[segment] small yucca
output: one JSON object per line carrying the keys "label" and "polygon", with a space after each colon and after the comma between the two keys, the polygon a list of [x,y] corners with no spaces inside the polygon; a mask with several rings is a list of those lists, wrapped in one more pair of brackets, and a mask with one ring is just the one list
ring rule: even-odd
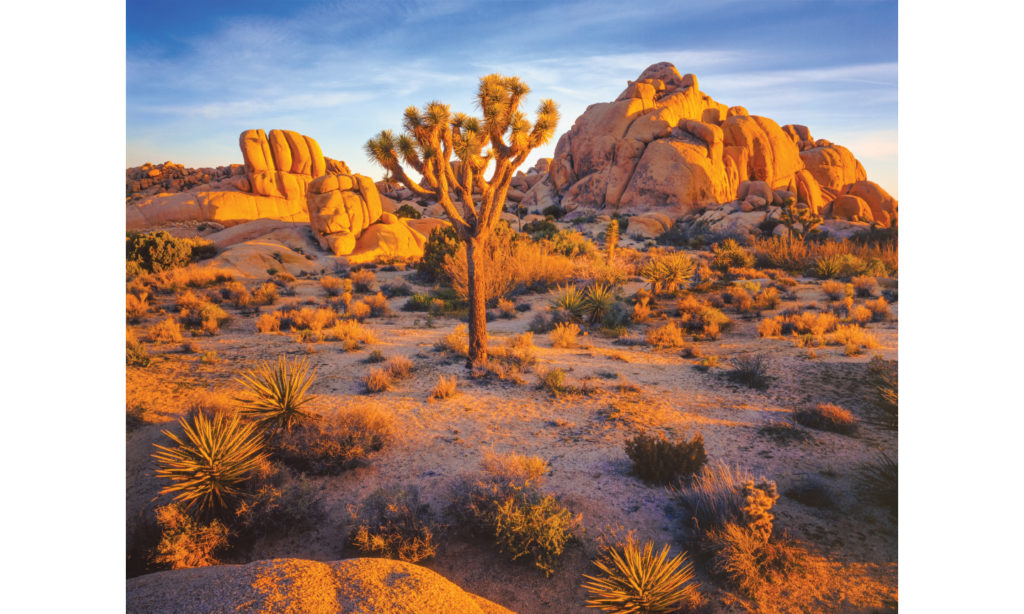
{"label": "small yucca", "polygon": [[220,511],[226,508],[230,500],[241,494],[239,487],[265,459],[262,440],[254,424],[241,424],[236,414],[229,418],[222,414],[210,417],[198,412],[189,424],[183,419],[179,421],[184,430],[184,437],[180,438],[168,430],[162,432],[176,444],[173,448],[154,443],[158,451],[152,455],[159,465],[156,476],[170,480],[171,484],[160,491],[160,494],[177,493],[175,500],[184,504],[188,510],[197,505],[200,512]]}
{"label": "small yucca", "polygon": [[583,302],[583,309],[591,323],[599,322],[605,315],[612,306],[615,301],[615,294],[613,288],[609,285],[601,283],[594,283],[586,290]]}
{"label": "small yucca", "polygon": [[621,552],[616,548],[609,548],[606,552],[607,558],[594,560],[594,564],[607,575],[601,577],[583,576],[591,581],[583,585],[593,596],[586,603],[587,607],[620,614],[665,612],[674,611],[685,601],[695,598],[698,585],[693,583],[694,573],[692,563],[687,562],[685,552],[668,561],[670,547],[666,544],[656,556],[651,542],[646,542],[642,548],[632,539],[628,539]]}
{"label": "small yucca", "polygon": [[313,398],[306,393],[314,380],[316,371],[309,368],[308,359],[297,359],[293,362],[287,360],[284,356],[280,356],[275,363],[263,362],[256,369],[243,372],[236,380],[245,386],[252,395],[248,397],[240,397],[236,399],[244,404],[243,413],[254,417],[258,425],[265,429],[269,428],[291,430],[292,426],[302,419],[311,418],[310,414],[299,409]]}
{"label": "small yucca", "polygon": [[570,284],[564,287],[558,286],[555,298],[551,300],[551,307],[563,310],[575,320],[581,320],[585,312],[587,303],[585,293],[575,285]]}

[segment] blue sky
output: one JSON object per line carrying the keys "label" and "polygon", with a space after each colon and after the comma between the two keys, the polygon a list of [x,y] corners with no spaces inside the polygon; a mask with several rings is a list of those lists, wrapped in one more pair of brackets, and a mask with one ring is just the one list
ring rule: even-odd
{"label": "blue sky", "polygon": [[[557,134],[566,131],[589,104],[612,100],[647,66],[658,61],[672,61],[682,73],[696,73],[703,91],[726,105],[743,105],[753,114],[810,126],[812,135],[848,146],[864,164],[869,177],[897,196],[897,2],[884,1],[730,1],[625,3],[621,0],[531,1],[410,0],[285,2],[245,1],[154,3],[129,0],[126,11],[127,93],[127,165],[169,160],[194,167],[241,162],[237,134],[248,128],[296,130],[317,139],[326,155],[346,161],[353,170],[379,179],[383,171],[366,160],[361,145],[382,128],[399,129],[402,109],[438,98],[460,111],[474,112],[473,97],[479,76],[493,72],[520,75],[533,89],[526,106],[531,113],[542,98],[553,97],[563,111]],[[553,154],[554,140],[528,160]]]}

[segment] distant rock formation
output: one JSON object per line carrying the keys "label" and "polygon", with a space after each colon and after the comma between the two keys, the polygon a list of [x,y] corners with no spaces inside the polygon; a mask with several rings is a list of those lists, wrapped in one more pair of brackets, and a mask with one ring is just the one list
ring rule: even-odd
{"label": "distant rock formation", "polygon": [[329,562],[321,562],[297,559],[278,559],[259,561],[243,565],[228,565],[165,571],[137,577],[127,580],[126,611],[154,614],[189,612],[233,612],[246,613],[299,612],[314,614],[512,614],[510,610],[481,597],[467,592],[437,573],[420,566],[393,560],[373,558],[358,558]]}
{"label": "distant rock formation", "polygon": [[723,105],[700,91],[696,75],[681,75],[671,63],[663,62],[649,67],[612,102],[592,104],[559,140],[545,178],[531,186],[521,201],[533,210],[557,199],[566,211],[599,211],[638,214],[656,211],[674,219],[699,209],[714,208],[732,201],[745,212],[779,205],[791,196],[820,214],[888,226],[897,220],[897,202],[878,185],[868,181],[863,167],[848,149],[824,140],[813,140],[807,127],[799,125],[780,126],[769,118],[750,115],[744,107]]}
{"label": "distant rock formation", "polygon": [[[345,163],[324,157],[317,142],[310,137],[288,130],[271,130],[268,136],[263,130],[246,130],[239,137],[244,166],[232,165],[229,176],[223,179],[223,172],[218,172],[220,180],[182,191],[172,191],[185,186],[185,182],[171,182],[169,190],[152,196],[129,200],[127,207],[127,229],[138,229],[185,221],[211,221],[229,225],[262,218],[290,221],[309,221],[306,206],[306,189],[312,180],[327,173],[350,173]],[[159,170],[153,167],[147,173]],[[215,173],[209,173],[213,181]]]}

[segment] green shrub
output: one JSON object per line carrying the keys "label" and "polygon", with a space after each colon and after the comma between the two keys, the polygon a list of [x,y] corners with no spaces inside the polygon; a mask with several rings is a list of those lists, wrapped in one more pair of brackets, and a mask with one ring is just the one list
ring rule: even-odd
{"label": "green shrub", "polygon": [[713,251],[714,255],[710,264],[711,268],[725,273],[730,268],[750,268],[754,263],[754,256],[737,243],[734,239],[727,239],[720,244],[713,245]]}
{"label": "green shrub", "polygon": [[215,255],[216,251],[211,242],[201,239],[177,239],[164,230],[150,233],[129,232],[126,236],[126,257],[129,271],[154,273],[175,268],[183,267],[192,262]]}
{"label": "green shrub", "polygon": [[586,293],[582,291],[575,285],[568,285],[564,287],[558,286],[556,295],[550,302],[551,307],[562,311],[568,315],[573,321],[581,321],[586,312],[587,304]]}
{"label": "green shrub", "polygon": [[222,414],[210,417],[198,412],[189,424],[183,419],[179,421],[184,431],[183,439],[166,429],[162,432],[176,444],[173,448],[154,443],[159,452],[152,454],[158,465],[156,476],[172,482],[161,490],[160,494],[176,493],[175,501],[183,503],[188,510],[196,506],[201,513],[225,511],[242,493],[242,486],[265,459],[262,440],[254,424],[240,424],[237,414],[228,418]]}
{"label": "green shrub", "polygon": [[429,506],[421,502],[418,489],[414,486],[404,486],[377,490],[362,502],[358,511],[354,515],[355,526],[350,535],[351,544],[361,553],[415,563],[433,557],[437,548],[434,524],[429,511]]}
{"label": "green shrub", "polygon": [[681,439],[675,442],[670,441],[660,432],[656,437],[641,433],[626,441],[625,450],[627,455],[633,463],[632,472],[647,484],[668,484],[676,481],[682,477],[692,475],[702,467],[707,461],[702,435],[697,432],[689,442]]}
{"label": "green shrub", "polygon": [[541,214],[545,216],[550,216],[556,219],[561,219],[565,215],[565,211],[557,205],[550,205],[542,210]]}
{"label": "green shrub", "polygon": [[685,552],[667,560],[671,548],[666,544],[656,556],[651,542],[646,542],[641,549],[635,540],[630,538],[622,548],[621,553],[617,547],[607,547],[593,564],[605,574],[599,578],[583,574],[590,582],[582,585],[592,596],[586,603],[588,607],[616,613],[636,612],[649,613],[676,612],[699,600],[692,563],[687,562]]}
{"label": "green shrub", "polygon": [[534,239],[546,239],[551,237],[559,232],[557,225],[552,221],[548,219],[543,219],[539,220],[535,220],[526,224],[522,227],[522,231]]}
{"label": "green shrub", "polygon": [[309,367],[308,359],[297,359],[291,362],[282,354],[275,363],[263,362],[255,369],[242,372],[237,381],[245,387],[250,396],[237,398],[245,406],[242,413],[253,417],[260,428],[290,431],[293,426],[301,421],[311,419],[312,415],[300,409],[313,398],[306,394],[315,379],[316,370]]}
{"label": "green shrub", "polygon": [[559,396],[569,391],[570,387],[567,383],[567,378],[565,370],[560,368],[554,368],[543,373],[541,377],[541,387],[547,390],[554,396]]}
{"label": "green shrub", "polygon": [[309,529],[318,526],[326,514],[323,503],[322,490],[317,484],[302,474],[295,476],[289,471],[270,466],[267,473],[252,489],[252,493],[241,501],[236,509],[234,525],[244,539],[256,539],[269,535],[282,534],[297,529]]}
{"label": "green shrub", "polygon": [[439,281],[445,279],[444,266],[446,258],[455,256],[460,243],[454,227],[448,225],[433,229],[424,247],[424,254],[416,267],[418,272],[425,278],[432,281]]}
{"label": "green shrub", "polygon": [[761,389],[767,388],[769,381],[767,374],[767,370],[769,361],[767,356],[759,354],[745,355],[733,360],[733,369],[729,372],[729,376],[735,381],[742,383],[752,388]]}
{"label": "green shrub", "polygon": [[611,286],[601,283],[594,283],[587,288],[584,298],[583,310],[585,315],[591,323],[601,322],[609,311],[615,301],[615,295],[614,290]]}
{"label": "green shrub", "polygon": [[395,215],[400,218],[419,219],[423,216],[417,209],[408,204],[404,204],[395,211]]}
{"label": "green shrub", "polygon": [[669,293],[674,292],[680,287],[685,288],[689,286],[698,267],[691,257],[683,252],[671,252],[666,254],[662,253],[657,253],[640,267],[639,275],[651,285],[651,292],[656,296],[664,292]]}
{"label": "green shrub", "polygon": [[493,517],[487,519],[487,523],[493,527],[495,540],[500,550],[511,555],[513,561],[525,557],[529,559],[549,577],[555,572],[557,563],[567,544],[575,538],[574,531],[580,528],[582,517],[578,515],[574,516],[551,495],[543,495],[533,488],[514,488],[495,506]]}
{"label": "green shrub", "polygon": [[552,252],[564,255],[568,257],[585,256],[595,253],[597,249],[595,245],[578,231],[570,230],[559,230],[548,238],[541,240],[545,245]]}
{"label": "green shrub", "polygon": [[887,508],[894,516],[898,510],[898,465],[897,460],[890,458],[886,453],[879,453],[875,460],[860,467],[857,472],[857,485],[862,495],[881,506]]}

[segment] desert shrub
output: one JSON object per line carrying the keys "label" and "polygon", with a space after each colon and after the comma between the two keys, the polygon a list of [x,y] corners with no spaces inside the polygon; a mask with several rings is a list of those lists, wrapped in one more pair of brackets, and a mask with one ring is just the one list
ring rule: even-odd
{"label": "desert shrub", "polygon": [[334,324],[339,319],[339,314],[332,309],[320,307],[305,306],[297,310],[287,310],[282,313],[282,329],[285,322],[287,322],[289,328],[293,330],[309,330],[318,333]]}
{"label": "desert shrub", "polygon": [[278,285],[268,282],[263,284],[252,293],[252,302],[257,305],[271,305],[275,303],[279,296]]}
{"label": "desert shrub", "polygon": [[697,266],[691,257],[683,252],[671,252],[655,252],[650,259],[643,263],[639,270],[640,277],[650,284],[652,294],[656,296],[663,293],[673,293],[679,288],[685,288],[689,286],[696,270]]}
{"label": "desert shrub", "polygon": [[454,256],[458,250],[460,244],[454,227],[447,225],[433,229],[424,247],[424,254],[416,268],[420,275],[431,281],[439,281],[445,278],[444,269],[444,264],[447,257]]}
{"label": "desert shrub", "polygon": [[547,248],[551,252],[571,258],[579,256],[587,256],[596,252],[597,248],[591,241],[582,235],[579,231],[562,229],[556,232],[549,237],[539,240],[540,244]]}
{"label": "desert shrub", "polygon": [[823,279],[834,278],[849,278],[863,274],[865,270],[866,266],[863,260],[853,254],[847,253],[830,253],[818,257],[815,261],[813,273],[818,277]]}
{"label": "desert shrub", "polygon": [[770,287],[763,288],[755,297],[753,305],[756,310],[771,310],[777,308],[781,300],[778,288]]}
{"label": "desert shrub", "polygon": [[227,282],[220,290],[219,293],[211,292],[210,300],[217,302],[218,300],[230,302],[234,307],[241,309],[248,307],[252,302],[252,295],[243,283],[238,281]]}
{"label": "desert shrub", "polygon": [[169,269],[148,275],[144,278],[146,283],[150,284],[158,290],[165,293],[170,292],[176,292],[186,288],[204,288],[220,283],[234,281],[234,271],[230,269],[205,266],[189,266],[189,267]]}
{"label": "desert shrub", "polygon": [[856,431],[857,426],[856,419],[851,412],[833,404],[818,404],[812,409],[802,409],[794,412],[793,417],[796,422],[811,428],[845,434],[850,434]]}
{"label": "desert shrub", "polygon": [[559,284],[565,283],[573,276],[575,267],[573,259],[549,249],[542,244],[527,242],[517,242],[503,263],[511,271],[514,288],[521,290],[544,291]]}
{"label": "desert shrub", "polygon": [[326,292],[328,296],[338,296],[342,291],[343,283],[343,279],[333,276],[324,276],[320,278],[320,283]]}
{"label": "desert shrub", "polygon": [[384,285],[382,289],[384,294],[388,298],[410,296],[413,294],[413,288],[409,283],[405,282],[390,284]]}
{"label": "desert shrub", "polygon": [[460,356],[468,356],[468,334],[466,324],[459,324],[450,332],[442,337],[435,345],[435,349],[442,351],[450,352]]}
{"label": "desert shrub", "polygon": [[745,288],[737,285],[729,288],[722,294],[722,299],[723,303],[730,304],[735,308],[737,312],[744,313],[752,310],[754,305],[754,300]]}
{"label": "desert shrub", "polygon": [[197,508],[200,513],[222,512],[242,494],[242,486],[265,459],[263,442],[255,424],[241,424],[236,414],[229,418],[221,414],[208,417],[203,413],[198,413],[188,423],[183,419],[179,421],[185,435],[181,437],[167,430],[162,431],[175,445],[171,447],[153,444],[159,450],[152,455],[158,464],[157,477],[169,480],[170,484],[161,490],[160,494],[175,493],[174,501],[184,504],[187,509]]}
{"label": "desert shrub", "polygon": [[593,563],[605,575],[596,577],[583,574],[589,582],[582,585],[591,595],[586,603],[588,607],[616,613],[636,612],[647,613],[676,612],[699,601],[698,584],[693,582],[694,574],[692,563],[687,562],[685,551],[669,560],[670,547],[666,544],[656,556],[651,542],[646,542],[641,549],[638,543],[631,536],[620,550],[616,547],[606,547]]}
{"label": "desert shrub", "polygon": [[718,309],[705,302],[699,301],[695,296],[686,296],[678,302],[677,306],[683,328],[696,336],[708,339],[717,339],[722,329],[730,324],[730,319]]}
{"label": "desert shrub", "polygon": [[255,369],[243,371],[236,380],[245,387],[247,396],[236,398],[243,406],[242,414],[252,417],[259,428],[290,431],[295,425],[303,421],[312,419],[312,415],[302,410],[302,407],[314,398],[306,393],[315,380],[316,368],[311,369],[307,359],[297,359],[290,362],[283,354],[273,363],[266,361],[259,364]]}
{"label": "desert shrub", "polygon": [[377,317],[388,315],[390,311],[387,299],[381,292],[376,293],[378,294],[368,297],[365,302],[369,307],[372,316]]}
{"label": "desert shrub", "polygon": [[400,355],[396,355],[387,359],[384,365],[384,368],[389,376],[394,380],[399,380],[406,379],[410,374],[413,369],[413,363],[408,357]]}
{"label": "desert shrub", "polygon": [[661,326],[648,328],[646,335],[646,340],[649,345],[658,348],[676,348],[683,347],[686,343],[683,337],[682,331],[675,322],[671,321]]}
{"label": "desert shrub", "polygon": [[338,413],[335,417],[301,423],[290,432],[281,433],[274,441],[274,453],[284,463],[295,470],[314,475],[334,475],[366,463],[370,457],[390,443],[394,435],[394,422],[392,416],[372,406],[359,406]]}
{"label": "desert shrub", "polygon": [[154,325],[148,329],[147,336],[148,340],[155,343],[180,343],[182,339],[180,327],[177,321],[173,316],[169,316],[168,318]]}
{"label": "desert shrub", "polygon": [[516,306],[514,301],[503,299],[498,299],[498,309],[501,317],[509,319],[514,318],[516,314]]}
{"label": "desert shrub", "polygon": [[429,397],[430,400],[440,400],[447,399],[455,395],[457,391],[457,377],[453,375],[449,377],[445,377],[444,375],[440,375],[437,383],[433,389]]}
{"label": "desert shrub", "polygon": [[852,284],[842,282],[829,279],[822,283],[822,289],[830,300],[839,300],[845,297],[853,296],[854,292],[854,288]]}
{"label": "desert shrub", "polygon": [[352,281],[355,291],[360,292],[368,292],[372,291],[372,287],[376,281],[376,277],[374,271],[367,269],[363,269],[361,270],[353,271],[349,278]]}
{"label": "desert shrub", "polygon": [[144,347],[138,340],[132,330],[128,329],[126,333],[126,366],[145,367],[150,365],[151,357]]}
{"label": "desert shrub", "polygon": [[220,326],[229,320],[230,316],[218,305],[200,300],[198,306],[181,308],[181,321],[187,328],[197,330],[203,334],[212,335],[219,332]]}
{"label": "desert shrub", "polygon": [[331,341],[342,341],[342,348],[346,351],[352,351],[364,345],[371,345],[377,343],[377,337],[372,331],[357,320],[353,319],[342,319],[336,321],[334,325],[324,331],[324,338]]}
{"label": "desert shrub", "polygon": [[782,444],[788,444],[794,442],[800,442],[809,439],[809,434],[805,431],[799,428],[790,421],[770,420],[768,423],[759,428],[758,433],[771,438],[776,442]]}
{"label": "desert shrub", "polygon": [[135,322],[144,317],[149,312],[150,306],[147,300],[149,294],[145,293],[138,295],[131,293],[126,293],[126,319],[131,322]]}
{"label": "desert shrub", "polygon": [[710,356],[701,357],[696,367],[699,371],[708,371],[713,368],[719,366],[721,360],[719,356],[715,355],[708,355]]}
{"label": "desert shrub", "polygon": [[550,335],[553,348],[568,348],[575,347],[577,343],[577,338],[580,331],[579,326],[573,323],[562,323],[556,324]]}
{"label": "desert shrub", "polygon": [[799,552],[790,546],[765,540],[756,532],[745,526],[731,522],[708,533],[702,541],[702,548],[710,554],[710,571],[733,589],[748,597],[758,600],[760,593],[765,586],[785,581],[787,575],[800,565]]}
{"label": "desert shrub", "polygon": [[358,300],[351,303],[348,307],[347,314],[353,318],[360,321],[370,316],[372,312],[372,308],[365,302],[361,300]]}
{"label": "desert shrub", "polygon": [[500,550],[511,555],[512,561],[526,557],[549,578],[555,572],[558,561],[568,543],[575,538],[574,533],[581,526],[581,516],[572,514],[551,495],[543,495],[533,489],[511,489],[494,508],[493,516],[485,520],[493,527],[495,540]]}
{"label": "desert shrub", "polygon": [[855,324],[837,326],[835,331],[831,334],[828,340],[829,344],[845,346],[847,355],[853,355],[861,353],[864,348],[872,349],[879,346],[878,340],[875,336],[859,326]]}
{"label": "desert shrub", "polygon": [[195,520],[177,504],[158,507],[155,511],[156,521],[162,533],[152,561],[158,566],[171,569],[179,569],[215,565],[219,563],[215,553],[228,547],[228,528],[218,520],[213,520],[207,525]]}
{"label": "desert shrub", "polygon": [[758,325],[758,334],[762,337],[777,337],[782,335],[782,323],[781,318],[775,317],[763,319]]}
{"label": "desert shrub", "polygon": [[541,374],[541,387],[545,389],[556,397],[569,391],[570,388],[567,382],[567,375],[564,369],[558,368],[553,368]]}
{"label": "desert shrub", "polygon": [[849,317],[850,321],[860,324],[864,324],[872,320],[872,311],[867,307],[862,305],[858,305],[849,310]]}
{"label": "desert shrub", "polygon": [[586,313],[587,303],[587,296],[585,292],[580,290],[576,285],[568,285],[564,287],[559,286],[554,297],[550,301],[550,305],[553,309],[558,310],[566,314],[574,321],[581,321]]}
{"label": "desert shrub", "polygon": [[217,252],[210,241],[202,239],[177,239],[164,230],[151,233],[141,233],[129,232],[126,236],[126,260],[130,263],[134,263],[139,271],[152,273],[185,266],[191,262],[212,256]]}
{"label": "desert shrub", "polygon": [[897,461],[884,452],[879,452],[875,460],[858,468],[856,477],[858,489],[863,496],[895,514],[899,508],[899,466]]}
{"label": "desert shrub", "polygon": [[829,486],[821,479],[817,477],[811,476],[799,482],[791,487],[784,493],[787,497],[807,506],[822,509],[832,509],[836,507],[835,498],[835,494]]}
{"label": "desert shrub", "polygon": [[615,301],[615,294],[613,288],[603,283],[594,283],[589,286],[585,292],[583,303],[583,312],[587,319],[592,323],[601,322],[608,313]]}
{"label": "desert shrub", "polygon": [[256,330],[260,333],[280,332],[281,322],[281,312],[265,312],[256,317]]}
{"label": "desert shrub", "polygon": [[403,204],[395,210],[395,215],[400,218],[421,219],[422,215],[421,212],[414,207],[408,204]]}
{"label": "desert shrub", "polygon": [[649,304],[650,299],[646,296],[641,296],[633,306],[631,318],[633,322],[638,323],[646,322],[650,317],[652,313],[652,310]]}
{"label": "desert shrub", "polygon": [[626,441],[625,452],[633,464],[632,472],[647,484],[668,484],[676,481],[682,477],[691,475],[705,465],[707,458],[701,433],[696,433],[690,441],[680,439],[675,442],[670,441],[660,432],[656,437],[641,433]]}
{"label": "desert shrub", "polygon": [[865,306],[871,313],[871,317],[872,321],[887,321],[892,317],[889,309],[889,305],[885,298],[881,296],[874,300],[865,302]]}
{"label": "desert shrub", "polygon": [[358,510],[353,513],[355,527],[350,535],[351,544],[361,553],[415,563],[433,557],[437,548],[434,524],[427,504],[421,502],[418,489],[414,486],[402,486],[376,490],[362,502]]}
{"label": "desert shrub", "polygon": [[[522,226],[522,231],[534,239],[539,239],[551,237],[559,231],[558,227],[551,219],[537,219]],[[559,209],[561,215],[553,216],[552,217],[560,218],[564,213]]]}
{"label": "desert shrub", "polygon": [[303,474],[296,476],[286,469],[268,463],[265,474],[257,479],[250,495],[244,498],[237,507],[233,524],[243,539],[251,540],[273,534],[280,534],[296,529],[307,529],[317,526],[325,515],[321,488]]}
{"label": "desert shrub", "polygon": [[733,369],[728,374],[733,380],[746,385],[752,388],[762,389],[767,387],[769,382],[767,375],[767,370],[769,361],[767,356],[760,354],[747,354],[739,357],[733,360]]}
{"label": "desert shrub", "polygon": [[362,382],[366,393],[379,393],[390,389],[393,383],[393,380],[389,372],[386,368],[372,368],[363,378]]}
{"label": "desert shrub", "polygon": [[754,263],[754,256],[737,243],[734,239],[727,239],[721,243],[714,245],[712,249],[714,254],[710,264],[711,269],[726,272],[730,268],[750,268]]}
{"label": "desert shrub", "polygon": [[411,296],[402,307],[402,311],[421,312],[429,311],[434,298],[427,294],[418,293]]}
{"label": "desert shrub", "polygon": [[731,522],[753,528],[763,535],[767,528],[767,535],[771,533],[771,508],[778,497],[775,483],[761,478],[755,481],[751,475],[742,470],[718,462],[706,465],[696,474],[688,486],[676,492],[680,502],[689,510],[693,524],[701,531],[706,532],[723,526]]}

